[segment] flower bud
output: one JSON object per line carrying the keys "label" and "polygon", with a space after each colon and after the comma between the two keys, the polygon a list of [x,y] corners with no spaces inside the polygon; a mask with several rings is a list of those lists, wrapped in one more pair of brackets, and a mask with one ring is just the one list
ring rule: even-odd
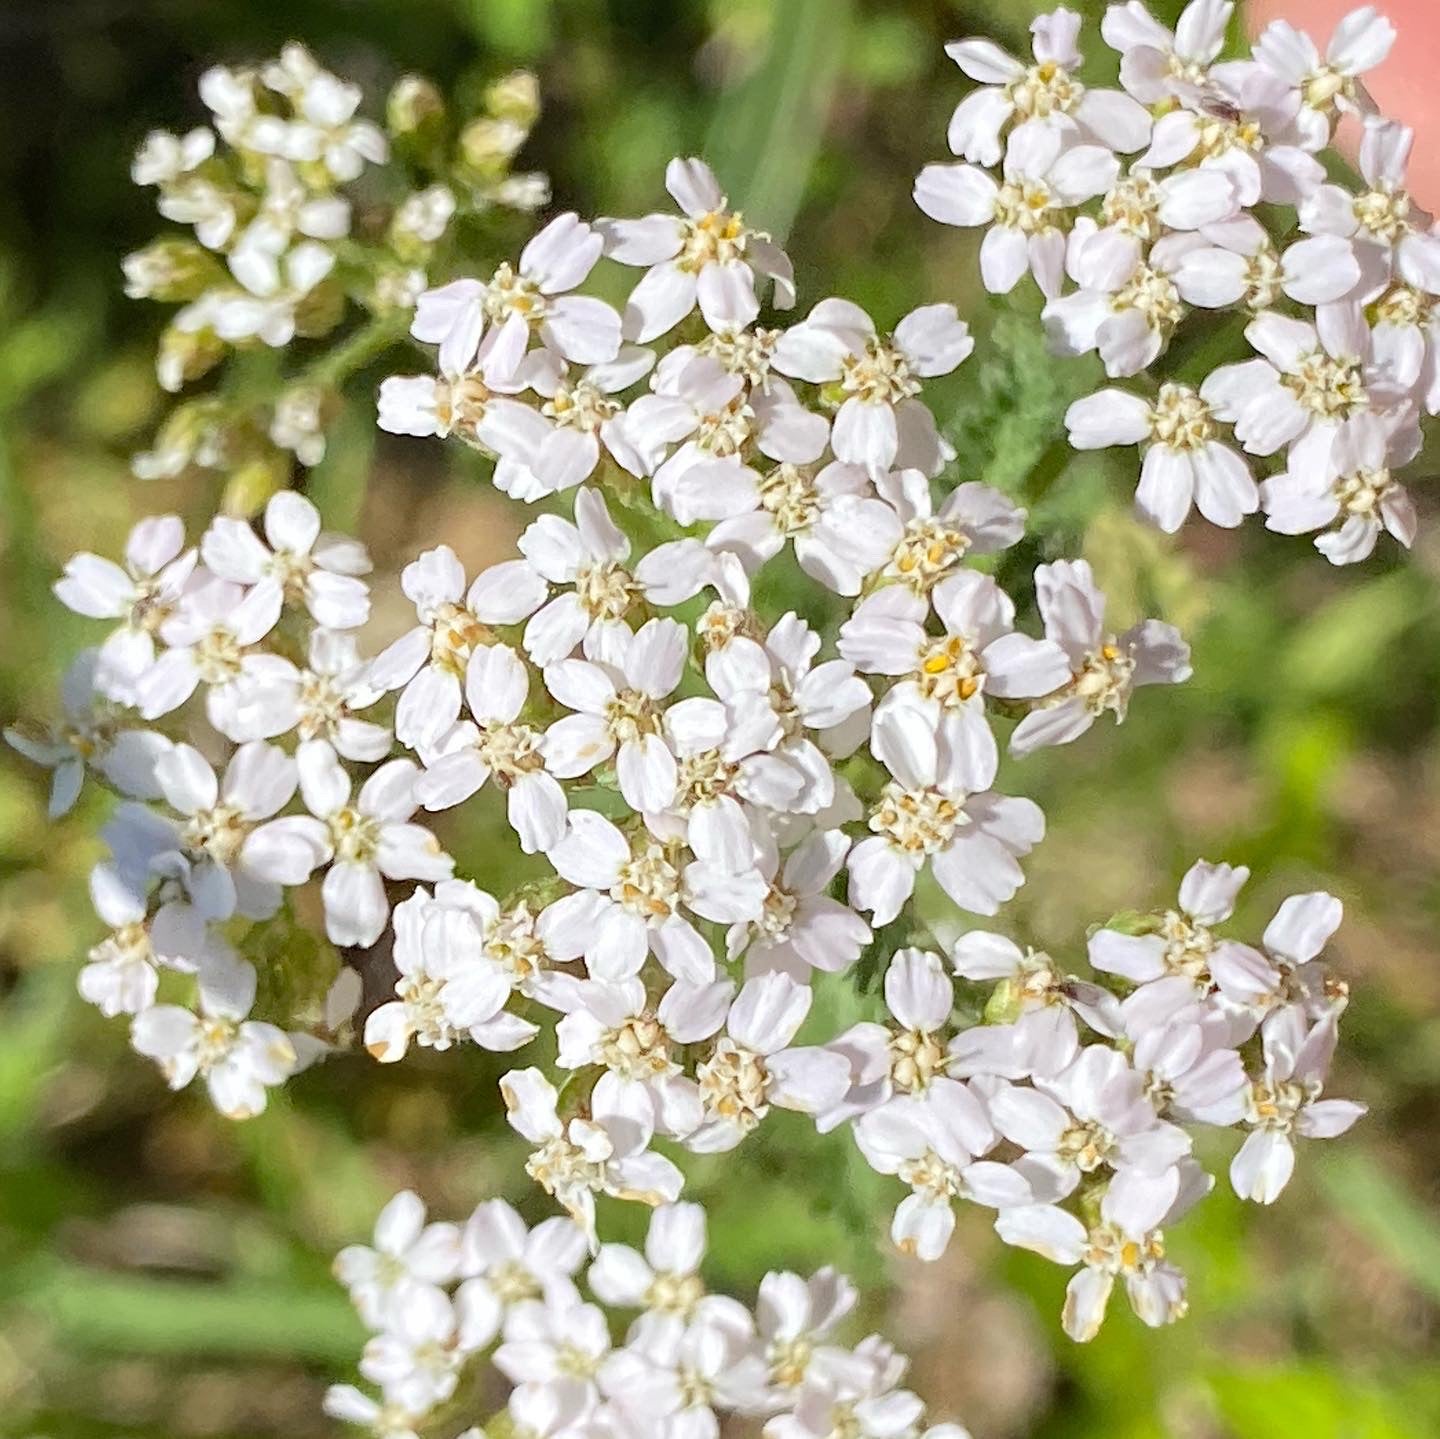
{"label": "flower bud", "polygon": [[386,102],[386,123],[391,134],[396,137],[413,135],[420,131],[433,129],[444,121],[445,103],[437,87],[425,77],[411,74],[401,77],[391,90]]}
{"label": "flower bud", "polygon": [[211,329],[182,330],[171,325],[161,336],[156,365],[157,379],[162,388],[173,393],[207,373],[224,355],[225,345]]}
{"label": "flower bud", "polygon": [[125,280],[125,294],[131,299],[150,299],[166,303],[185,303],[195,299],[211,284],[224,278],[223,271],[210,254],[199,245],[187,239],[176,237],[161,239],[125,257],[122,263]]}
{"label": "flower bud", "polygon": [[221,508],[224,514],[247,518],[259,512],[271,497],[287,485],[290,473],[290,456],[278,450],[270,450],[240,465],[233,471],[223,493]]}
{"label": "flower bud", "polygon": [[514,72],[491,85],[485,92],[484,100],[485,108],[494,118],[512,121],[528,130],[533,125],[540,112],[540,93],[537,77],[531,72],[522,70]]}
{"label": "flower bud", "polygon": [[461,133],[459,142],[461,157],[466,165],[480,174],[492,174],[505,168],[529,135],[526,128],[508,119],[482,117],[471,121]]}
{"label": "flower bud", "polygon": [[391,221],[388,238],[391,247],[402,261],[424,260],[432,246],[442,238],[456,210],[455,195],[446,185],[433,185],[408,197],[397,209]]}

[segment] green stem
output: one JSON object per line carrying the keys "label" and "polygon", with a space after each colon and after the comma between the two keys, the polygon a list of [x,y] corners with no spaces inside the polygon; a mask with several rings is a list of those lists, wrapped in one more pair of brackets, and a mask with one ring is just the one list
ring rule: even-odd
{"label": "green stem", "polygon": [[301,383],[333,388],[403,338],[407,329],[407,317],[404,312],[394,311],[373,317],[353,333],[343,342],[302,373]]}

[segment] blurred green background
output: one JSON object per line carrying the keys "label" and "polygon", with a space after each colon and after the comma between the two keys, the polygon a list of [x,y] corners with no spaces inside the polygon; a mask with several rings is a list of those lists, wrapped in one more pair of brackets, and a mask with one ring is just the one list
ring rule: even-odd
{"label": "blurred green background", "polygon": [[[1030,503],[1040,534],[1005,562],[1018,587],[1036,560],[1083,548],[1112,587],[1118,621],[1160,612],[1192,633],[1197,677],[1179,691],[1142,693],[1129,722],[1004,776],[1045,804],[1052,830],[1008,919],[1014,932],[1078,963],[1086,927],[1118,909],[1164,903],[1194,856],[1248,862],[1255,872],[1240,918],[1255,935],[1286,892],[1325,885],[1347,905],[1332,961],[1353,987],[1333,1092],[1364,1099],[1372,1113],[1346,1140],[1305,1150],[1297,1179],[1272,1211],[1239,1206],[1222,1185],[1229,1149],[1206,1151],[1222,1187],[1172,1239],[1191,1278],[1192,1317],[1161,1335],[1142,1330],[1118,1301],[1099,1341],[1080,1350],[1057,1327],[1064,1274],[1036,1257],[1003,1251],[979,1211],[966,1215],[947,1260],[929,1268],[894,1260],[882,1235],[895,1195],[838,1136],[822,1143],[782,1118],[724,1166],[691,1165],[691,1187],[712,1206],[712,1279],[745,1290],[767,1268],[841,1263],[875,1291],[867,1317],[915,1356],[915,1386],[986,1439],[1105,1435],[1110,1439],[1420,1439],[1440,1433],[1435,1333],[1440,1295],[1440,1006],[1435,924],[1440,912],[1440,624],[1435,605],[1440,549],[1426,492],[1417,553],[1335,572],[1303,542],[1194,526],[1171,546],[1128,518],[1133,462],[1067,456],[1055,445],[1065,404],[1097,382],[1087,364],[1052,365],[1039,350],[1033,303],[984,297],[967,237],[924,221],[909,201],[913,172],[944,152],[944,124],[965,86],[940,45],[980,31],[1023,48],[1029,0],[77,0],[9,4],[0,12],[0,169],[8,202],[0,212],[0,714],[50,716],[63,663],[92,633],[48,596],[64,558],[82,547],[114,552],[136,515],[173,506],[199,522],[216,500],[205,483],[142,486],[126,468],[164,408],[151,368],[162,308],[123,300],[118,260],[162,228],[126,171],[145,130],[201,122],[193,83],[208,62],[259,60],[293,37],[368,90],[372,115],[398,73],[419,69],[447,87],[526,65],[538,71],[546,109],[520,164],[550,172],[558,208],[626,214],[655,206],[671,154],[705,153],[749,218],[788,235],[804,306],[835,291],[861,300],[885,326],[918,302],[954,298],[980,335],[977,353],[935,398],[964,476],[987,479]],[[176,1096],[73,991],[79,960],[99,935],[84,894],[104,803],[93,793],[57,828],[45,823],[46,778],[6,750],[0,768],[0,1429],[18,1435],[311,1435],[331,1430],[318,1405],[325,1383],[351,1374],[361,1335],[327,1269],[335,1247],[361,1236],[392,1189],[410,1183],[449,1216],[496,1192],[535,1207],[494,1101],[497,1064],[473,1052],[419,1053],[392,1071],[350,1055],[300,1077],[261,1120],[232,1126],[192,1092]],[[448,540],[472,566],[504,554],[518,519],[450,448],[375,437],[367,415],[379,368],[365,376],[316,485],[358,521],[384,576],[425,543]],[[488,800],[445,836],[472,874],[504,890],[518,872]],[[831,985],[817,1005],[823,1025],[871,1004]],[[393,580],[377,593],[378,632],[404,623]],[[634,1233],[644,1217],[610,1208],[604,1223]]]}

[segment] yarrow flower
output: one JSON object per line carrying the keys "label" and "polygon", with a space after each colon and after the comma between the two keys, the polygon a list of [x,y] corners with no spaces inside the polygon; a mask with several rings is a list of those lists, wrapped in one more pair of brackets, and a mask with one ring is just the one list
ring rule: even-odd
{"label": "yarrow flower", "polygon": [[[965,1439],[957,1425],[931,1425],[885,1340],[842,1335],[857,1296],[837,1273],[766,1275],[752,1304],[708,1287],[705,1219],[673,1154],[726,1154],[785,1122],[848,1142],[889,1186],[893,1244],[929,1262],[952,1242],[960,1203],[992,1210],[997,1236],[1073,1269],[1061,1322],[1076,1341],[1094,1337],[1117,1279],[1145,1324],[1178,1320],[1188,1299],[1165,1234],[1210,1189],[1205,1129],[1244,1131],[1229,1179],[1242,1198],[1275,1202],[1302,1140],[1342,1134],[1364,1107],[1323,1096],[1348,991],[1322,957],[1342,911],[1322,890],[1289,897],[1254,944],[1232,931],[1245,868],[1197,861],[1171,906],[1096,924],[1079,960],[954,918],[1001,915],[1019,893],[1046,817],[1006,764],[1128,716],[1137,690],[1190,677],[1188,642],[1159,616],[1121,628],[1087,561],[1063,557],[1053,509],[1017,479],[982,483],[925,397],[976,345],[955,304],[920,304],[887,330],[850,299],[825,297],[796,323],[758,326],[762,299],[794,305],[790,260],[735,210],[702,160],[675,159],[664,178],[680,212],[591,222],[565,210],[509,260],[468,254],[485,207],[545,204],[545,181],[508,172],[539,103],[528,76],[499,83],[451,143],[409,144],[441,102],[414,76],[392,93],[385,132],[362,116],[363,95],[294,45],[268,65],[205,72],[213,129],[146,139],[134,173],[195,236],[159,242],[125,264],[130,289],[180,306],[161,344],[160,379],[174,389],[198,379],[239,346],[317,342],[263,394],[220,383],[174,409],[136,472],[177,479],[194,467],[230,476],[219,513],[190,544],[176,515],[141,522],[117,562],[86,552],[67,561],[56,595],[103,630],[66,680],[61,724],[6,737],[52,773],[51,810],[70,809],[86,775],[119,792],[90,890],[102,926],[77,986],[178,1089],[198,1080],[219,1112],[244,1119],[309,1062],[353,1048],[386,1065],[468,1046],[517,1056],[497,1087],[529,1178],[557,1211],[532,1229],[499,1198],[451,1225],[405,1190],[335,1265],[369,1331],[356,1385],[331,1389],[326,1412],[391,1439],[412,1439],[484,1392],[504,1404],[485,1424],[532,1438],[717,1434],[734,1420],[776,1439]],[[1121,56],[1119,91],[1080,82],[1079,17],[1062,8],[1034,20],[1029,61],[976,39],[949,48],[972,81],[947,137],[961,163],[926,167],[914,199],[942,224],[982,227],[980,278],[996,294],[1036,281],[1039,325],[1058,355],[1095,354],[1115,385],[1073,401],[1062,426],[1070,449],[1139,448],[1138,514],[1173,534],[1193,509],[1227,529],[1255,512],[1344,565],[1416,530],[1403,470],[1420,453],[1420,412],[1440,408],[1434,236],[1404,189],[1409,133],[1374,116],[1361,79],[1389,47],[1390,29],[1367,7],[1324,48],[1273,26],[1249,60],[1222,60],[1229,3],[1195,0],[1168,30],[1133,1],[1107,10],[1100,35]],[[332,532],[291,476],[322,458],[346,376],[406,330],[427,355],[379,384],[376,423],[394,435],[464,444],[510,504],[544,503],[473,579],[450,543],[429,544],[371,597],[366,547]],[[1364,114],[1360,194],[1326,182],[1319,158],[1338,114]],[[1224,364],[1191,340],[1193,311],[1237,311],[1253,357]],[[643,272],[624,299],[585,294],[603,257]],[[653,1209],[643,1252],[614,1241],[614,1204]],[[392,138],[408,158],[362,193],[344,187],[388,158]],[[529,877],[502,893],[510,836]]]}

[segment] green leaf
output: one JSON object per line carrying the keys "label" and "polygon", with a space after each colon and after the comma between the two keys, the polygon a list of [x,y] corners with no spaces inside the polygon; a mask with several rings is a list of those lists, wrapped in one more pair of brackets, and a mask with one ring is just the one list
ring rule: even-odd
{"label": "green leaf", "polygon": [[854,0],[789,0],[775,8],[770,44],[763,60],[745,80],[720,97],[704,149],[733,205],[780,242],[786,236],[798,211],[822,138],[831,100],[841,71],[855,10]]}
{"label": "green leaf", "polygon": [[54,1328],[64,1349],[126,1355],[269,1356],[351,1365],[364,1341],[364,1329],[343,1295],[265,1284],[186,1281],[103,1273],[64,1261],[41,1261],[5,1278],[22,1307],[31,1310]]}
{"label": "green leaf", "polygon": [[1398,637],[1425,612],[1429,601],[1429,585],[1414,569],[1403,569],[1346,589],[1317,610],[1296,633],[1287,651],[1277,656],[1278,684],[1296,699],[1304,700],[1340,694],[1358,685],[1381,681]]}
{"label": "green leaf", "polygon": [[1230,1370],[1213,1375],[1210,1382],[1226,1425],[1225,1432],[1237,1439],[1399,1439],[1420,1439],[1434,1432],[1428,1420],[1412,1414],[1400,1394],[1391,1395],[1315,1364],[1269,1369]]}
{"label": "green leaf", "polygon": [[1326,1164],[1317,1167],[1319,1182],[1336,1208],[1404,1277],[1435,1300],[1440,1302],[1440,1220],[1411,1194],[1400,1180],[1386,1171],[1373,1156],[1351,1148],[1328,1156]]}
{"label": "green leaf", "polygon": [[0,1033],[0,1140],[23,1134],[35,1120],[39,1094],[63,1056],[64,1041],[73,994],[73,976],[57,966],[33,972],[16,992],[7,997]]}

